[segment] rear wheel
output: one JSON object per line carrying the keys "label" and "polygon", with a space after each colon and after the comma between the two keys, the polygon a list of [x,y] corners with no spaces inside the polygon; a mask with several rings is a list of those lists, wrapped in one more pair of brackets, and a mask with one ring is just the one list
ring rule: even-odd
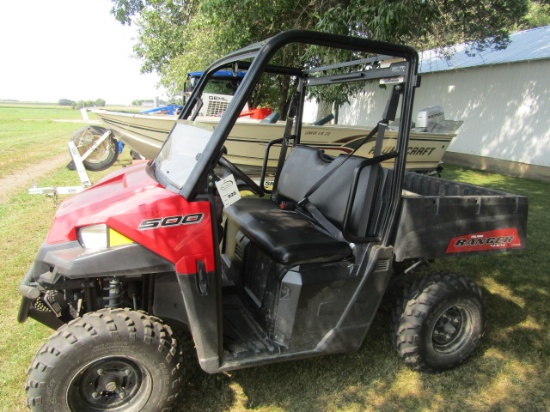
{"label": "rear wheel", "polygon": [[481,289],[472,281],[462,276],[445,273],[435,273],[418,278],[405,293],[394,313],[394,340],[397,351],[407,365],[414,369],[428,371],[441,371],[449,369],[462,363],[469,358],[477,346],[484,332],[485,322],[485,305]]}
{"label": "rear wheel", "polygon": [[60,328],[38,352],[30,368],[26,386],[29,407],[33,410],[107,411],[119,410],[123,411],[163,410],[171,405],[178,393],[180,377],[180,354],[171,329],[159,320],[144,313],[126,309],[106,309],[89,313]]}

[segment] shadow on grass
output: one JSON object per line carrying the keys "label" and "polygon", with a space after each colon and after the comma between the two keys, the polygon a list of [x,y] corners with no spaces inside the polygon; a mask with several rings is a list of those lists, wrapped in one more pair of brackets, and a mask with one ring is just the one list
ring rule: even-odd
{"label": "shadow on grass", "polygon": [[[526,320],[527,316],[527,312],[516,303],[498,294],[489,292],[485,287],[484,294],[488,311],[488,316],[489,320],[487,328],[487,333],[490,333],[493,328],[498,330],[515,326]],[[491,317],[491,314],[496,312],[505,314],[505,316],[499,316]]]}
{"label": "shadow on grass", "polygon": [[442,411],[488,411],[515,410],[544,411],[550,406],[546,395],[550,389],[547,362],[549,351],[547,332],[538,326],[530,312],[530,305],[518,303],[517,291],[505,284],[497,283],[485,290],[488,309],[488,328],[482,344],[467,363],[453,370],[438,374],[420,373],[406,368],[392,349],[389,329],[389,315],[381,313],[377,316],[359,353],[328,356],[235,371],[225,375],[208,375],[201,371],[194,357],[186,366],[187,376],[174,411],[398,411],[419,410]]}
{"label": "shadow on grass", "polygon": [[[354,392],[353,387],[361,387],[365,382],[370,385],[381,379],[393,379],[388,375],[399,361],[392,352],[388,330],[380,318],[372,327],[366,342],[358,353],[320,357],[235,371],[225,375],[208,375],[202,372],[197,365],[188,365],[187,378],[192,380],[183,387],[174,411],[240,411],[246,410],[265,411],[320,411],[329,409],[338,411],[342,405],[359,404],[364,411],[367,404],[362,391]],[[334,398],[338,392],[342,397]]]}

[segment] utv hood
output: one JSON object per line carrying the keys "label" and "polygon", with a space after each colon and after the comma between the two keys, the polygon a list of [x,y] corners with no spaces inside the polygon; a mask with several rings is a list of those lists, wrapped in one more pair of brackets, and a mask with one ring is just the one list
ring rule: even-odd
{"label": "utv hood", "polygon": [[165,189],[147,173],[145,164],[139,164],[111,174],[92,187],[63,202],[56,213],[54,221],[45,241],[50,245],[78,240],[78,230],[86,226],[104,224],[128,238],[176,264],[184,258],[189,260],[192,268],[193,256],[209,256],[208,262],[213,252],[212,229],[210,218],[210,207],[207,201],[189,202],[180,195]]}

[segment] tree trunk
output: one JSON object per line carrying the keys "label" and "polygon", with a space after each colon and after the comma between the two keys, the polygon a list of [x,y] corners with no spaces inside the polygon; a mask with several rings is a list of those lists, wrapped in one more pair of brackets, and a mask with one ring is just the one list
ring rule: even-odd
{"label": "tree trunk", "polygon": [[318,109],[316,117],[316,121],[321,119],[330,114],[334,114],[333,111],[333,104],[327,101],[319,101],[318,104]]}

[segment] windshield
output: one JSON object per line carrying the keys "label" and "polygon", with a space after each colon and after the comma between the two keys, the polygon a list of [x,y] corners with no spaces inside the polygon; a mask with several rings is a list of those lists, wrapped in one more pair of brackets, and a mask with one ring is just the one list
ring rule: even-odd
{"label": "windshield", "polygon": [[202,153],[212,134],[213,128],[206,125],[184,120],[178,120],[168,139],[157,156],[155,162],[157,170],[176,188],[180,189],[187,180],[198,161]]}

